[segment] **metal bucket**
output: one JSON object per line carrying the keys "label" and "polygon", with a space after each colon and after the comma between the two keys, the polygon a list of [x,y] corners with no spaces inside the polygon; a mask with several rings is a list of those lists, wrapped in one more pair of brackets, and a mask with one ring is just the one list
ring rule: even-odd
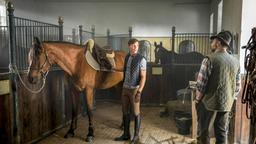
{"label": "metal bucket", "polygon": [[192,124],[192,117],[190,113],[188,113],[177,111],[179,112],[175,112],[175,116],[174,114],[177,130],[178,128],[178,133],[183,135],[187,135],[190,134],[190,128]]}

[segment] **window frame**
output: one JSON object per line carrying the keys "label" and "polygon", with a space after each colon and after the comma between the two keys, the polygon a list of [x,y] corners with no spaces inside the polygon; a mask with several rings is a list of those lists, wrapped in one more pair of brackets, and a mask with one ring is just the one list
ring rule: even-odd
{"label": "window frame", "polygon": [[220,0],[219,4],[218,2],[218,9],[217,24],[217,33],[221,32],[222,30],[222,24],[223,10],[223,0]]}
{"label": "window frame", "polygon": [[6,19],[7,15],[6,14],[6,10],[5,1],[0,1],[0,26],[7,26],[7,22]]}

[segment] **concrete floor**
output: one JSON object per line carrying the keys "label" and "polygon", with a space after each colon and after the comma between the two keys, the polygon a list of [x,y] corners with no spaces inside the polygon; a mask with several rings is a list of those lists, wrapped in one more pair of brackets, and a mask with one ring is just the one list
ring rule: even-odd
{"label": "concrete floor", "polygon": [[[140,135],[142,144],[186,144],[195,143],[195,140],[191,139],[189,135],[185,136],[177,134],[177,129],[175,123],[172,119],[167,117],[163,118],[159,118],[159,112],[164,109],[161,107],[142,107],[142,122]],[[114,138],[121,135],[122,131],[118,128],[121,122],[121,105],[119,104],[107,102],[97,102],[97,107],[95,112],[94,110],[95,130],[95,135],[94,144],[128,144],[130,141],[124,142],[118,142],[114,141]],[[53,134],[46,138],[40,141],[39,144],[86,144],[85,140],[87,133],[88,121],[87,117],[80,117],[78,121],[78,127],[75,132],[75,137],[67,139],[63,138],[69,127],[69,125],[57,131]],[[133,120],[131,126],[131,132],[133,135]]]}

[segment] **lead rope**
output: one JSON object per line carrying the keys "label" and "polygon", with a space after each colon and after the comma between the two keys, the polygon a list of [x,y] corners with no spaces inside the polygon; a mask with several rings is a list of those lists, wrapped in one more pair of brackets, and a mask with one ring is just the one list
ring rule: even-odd
{"label": "lead rope", "polygon": [[9,68],[10,72],[15,73],[17,74],[23,86],[30,92],[36,94],[40,92],[41,92],[45,85],[45,80],[48,73],[48,70],[47,72],[43,77],[43,83],[41,87],[37,90],[33,90],[27,86],[23,80],[22,79],[16,65],[11,65],[10,63]]}

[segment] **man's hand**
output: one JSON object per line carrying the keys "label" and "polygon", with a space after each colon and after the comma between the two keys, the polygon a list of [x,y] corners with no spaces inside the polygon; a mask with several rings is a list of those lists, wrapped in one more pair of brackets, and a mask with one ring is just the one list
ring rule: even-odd
{"label": "man's hand", "polygon": [[141,93],[142,92],[138,91],[137,92],[135,95],[135,103],[136,103],[140,102],[141,94]]}
{"label": "man's hand", "polygon": [[198,105],[199,105],[201,101],[197,99],[194,99],[195,103],[195,105],[196,111],[198,109]]}

